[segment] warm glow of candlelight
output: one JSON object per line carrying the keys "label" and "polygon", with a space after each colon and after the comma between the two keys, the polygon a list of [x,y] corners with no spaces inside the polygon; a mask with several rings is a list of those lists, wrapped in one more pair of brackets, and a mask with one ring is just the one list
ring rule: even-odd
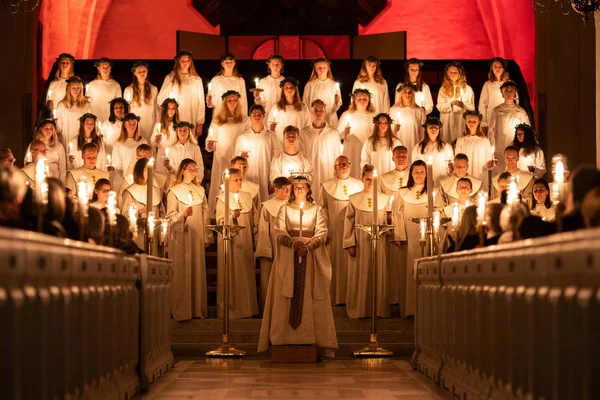
{"label": "warm glow of candlelight", "polygon": [[421,218],[420,221],[420,241],[424,242],[425,240],[426,242],[427,224],[427,219],[423,218]]}
{"label": "warm glow of candlelight", "polygon": [[559,184],[559,185],[564,183],[564,165],[561,159],[559,159],[556,163],[554,175],[554,181]]}
{"label": "warm glow of candlelight", "polygon": [[162,230],[161,234],[163,243],[166,243],[167,239],[168,227],[168,219],[164,218],[166,219],[162,219],[161,226]]}
{"label": "warm glow of candlelight", "polygon": [[453,231],[454,231],[458,230],[460,219],[460,212],[459,205],[458,203],[454,203],[453,208],[452,219],[451,217]]}
{"label": "warm glow of candlelight", "polygon": [[487,193],[480,193],[478,197],[477,206],[477,218],[479,225],[483,225],[485,221],[485,213],[487,202]]}
{"label": "warm glow of candlelight", "polygon": [[434,235],[437,236],[439,233],[440,224],[441,216],[439,211],[434,211],[433,214],[432,222],[433,230]]}
{"label": "warm glow of candlelight", "polygon": [[188,193],[188,205],[190,205],[191,206],[193,202],[193,195],[190,193]]}
{"label": "warm glow of candlelight", "polygon": [[148,228],[147,226],[148,232],[148,237],[152,239],[154,236],[155,217],[155,213],[153,212],[149,212],[148,215],[147,222]]}
{"label": "warm glow of candlelight", "polygon": [[71,143],[69,143],[68,147],[69,151],[69,155],[71,155],[73,150],[73,144]]}
{"label": "warm glow of candlelight", "polygon": [[137,205],[135,204],[131,204],[129,210],[128,209],[129,225],[130,231],[134,233],[137,233],[137,218],[138,212]]}
{"label": "warm glow of candlelight", "polygon": [[147,165],[148,167],[152,168],[154,165],[154,157],[151,157],[148,162]]}
{"label": "warm glow of candlelight", "polygon": [[87,208],[89,200],[88,186],[86,180],[82,180],[77,183],[77,194],[79,206],[81,207],[80,212],[86,217],[88,213],[88,208]]}
{"label": "warm glow of candlelight", "polygon": [[111,161],[112,163],[111,156],[109,153],[107,156],[107,162],[108,164],[106,165],[111,166]]}
{"label": "warm glow of candlelight", "polygon": [[168,160],[169,156],[169,148],[167,148],[169,147],[165,148],[165,158],[167,158]]}
{"label": "warm glow of candlelight", "polygon": [[391,211],[392,209],[392,205],[394,200],[394,196],[392,195],[389,200],[387,207],[387,211]]}
{"label": "warm glow of candlelight", "polygon": [[25,162],[28,163],[32,162],[32,156],[31,152],[27,152],[25,159]]}
{"label": "warm glow of candlelight", "polygon": [[115,226],[117,222],[116,215],[116,206],[117,202],[116,199],[117,193],[114,191],[110,191],[107,203],[107,212],[109,225],[114,226]]}
{"label": "warm glow of candlelight", "polygon": [[428,158],[426,162],[426,164],[431,165],[432,165],[433,161],[433,157],[432,156],[428,156]]}
{"label": "warm glow of candlelight", "polygon": [[259,84],[259,79],[257,78],[254,79],[255,87],[258,88]]}
{"label": "warm glow of candlelight", "polygon": [[340,154],[342,155],[344,152],[344,146],[342,143],[340,146]]}

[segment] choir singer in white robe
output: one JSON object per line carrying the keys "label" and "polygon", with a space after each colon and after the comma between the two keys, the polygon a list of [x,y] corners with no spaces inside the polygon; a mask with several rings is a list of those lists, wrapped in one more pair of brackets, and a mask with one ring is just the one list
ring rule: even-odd
{"label": "choir singer in white robe", "polygon": [[254,91],[254,100],[255,104],[262,105],[265,109],[266,114],[268,115],[273,105],[279,101],[281,95],[280,82],[284,79],[283,72],[285,60],[281,55],[273,54],[267,59],[266,63],[268,67],[267,71],[269,75],[259,80],[256,86],[258,90]]}
{"label": "choir singer in white robe", "polygon": [[270,182],[272,183],[274,179],[281,176],[290,177],[295,172],[302,171],[306,173],[312,173],[312,161],[302,153],[299,150],[300,141],[298,128],[290,125],[284,129],[284,151],[273,158],[271,162],[270,175]]}

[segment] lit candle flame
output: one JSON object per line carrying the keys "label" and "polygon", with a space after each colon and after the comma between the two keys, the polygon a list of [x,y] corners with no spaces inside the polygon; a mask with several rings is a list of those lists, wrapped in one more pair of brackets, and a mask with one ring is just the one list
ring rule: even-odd
{"label": "lit candle flame", "polygon": [[149,211],[147,220],[148,228],[147,226],[148,232],[148,237],[153,239],[154,235],[155,218],[155,214],[154,212],[150,212]]}
{"label": "lit candle flame", "polygon": [[148,162],[147,165],[148,167],[152,168],[154,165],[154,157],[151,157]]}
{"label": "lit candle flame", "polygon": [[259,79],[257,78],[254,79],[255,87],[258,88],[259,83]]}
{"label": "lit candle flame", "polygon": [[110,191],[107,203],[107,210],[109,225],[114,226],[116,225],[116,197],[117,195],[115,191]]}
{"label": "lit candle flame", "polygon": [[137,233],[137,216],[138,212],[136,204],[131,204],[128,213],[130,227],[130,231],[134,233]]}
{"label": "lit candle flame", "polygon": [[427,225],[427,221],[425,218],[421,218],[420,221],[420,240],[422,241],[426,241]]}
{"label": "lit candle flame", "polygon": [[165,158],[167,158],[168,160],[169,156],[169,148],[167,148],[169,147],[165,148]]}
{"label": "lit candle flame", "polygon": [[107,158],[108,166],[112,165],[111,164],[111,155],[109,154],[108,153]]}

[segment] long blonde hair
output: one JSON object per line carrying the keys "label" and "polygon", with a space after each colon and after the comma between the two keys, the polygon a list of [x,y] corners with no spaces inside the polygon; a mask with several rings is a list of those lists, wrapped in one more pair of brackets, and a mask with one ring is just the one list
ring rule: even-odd
{"label": "long blonde hair", "polygon": [[[219,126],[226,124],[229,120],[229,110],[226,104],[223,104],[220,108],[218,115],[214,117],[214,122]],[[239,101],[240,97],[235,93],[231,93],[223,99],[223,103],[225,103],[226,98],[230,96],[238,96],[238,103],[233,116],[233,123],[241,123],[244,118],[242,111],[241,101]]]}
{"label": "long blonde hair", "polygon": [[382,84],[385,82],[380,65],[380,60],[372,56],[370,56],[363,60],[357,79],[359,82],[364,83],[369,82],[369,77],[368,73],[366,69],[366,65],[369,61],[376,64],[376,70],[373,77],[375,82]]}
{"label": "long blonde hair", "polygon": [[58,137],[56,125],[54,121],[50,119],[45,119],[40,122],[35,132],[34,140],[39,140],[45,143],[44,141],[45,137],[42,130],[45,126],[49,124],[53,126],[53,133],[47,145],[48,147],[54,147],[58,142]]}
{"label": "long blonde hair", "polygon": [[128,138],[126,127],[126,122],[131,119],[135,119],[137,120],[136,129],[133,139],[138,142],[142,139],[140,132],[139,120],[136,119],[140,117],[135,116],[135,114],[129,113],[122,119],[121,131],[118,139],[116,140],[119,142],[126,142]]}
{"label": "long blonde hair", "polygon": [[[410,84],[403,84],[401,88],[399,94],[400,92],[400,99],[398,105],[401,108],[412,108],[416,107],[416,103],[415,88]],[[404,105],[404,100],[402,96],[402,92],[406,89],[410,89],[413,93],[413,95],[411,103],[408,107]]]}
{"label": "long blonde hair", "polygon": [[[188,166],[191,164],[197,165],[196,161],[192,160],[194,159],[187,158],[183,160],[182,160],[177,169],[176,176],[175,174],[176,180],[171,184],[171,188],[181,183],[183,183],[183,170]],[[191,183],[192,183],[197,186],[201,186],[200,185],[198,181],[198,176],[196,175],[192,181]]]}
{"label": "long blonde hair", "polygon": [[467,85],[467,82],[465,73],[464,68],[461,63],[455,62],[451,62],[446,66],[442,86],[442,90],[446,96],[450,97],[454,97],[454,86],[451,80],[448,75],[448,71],[450,67],[454,67],[458,69],[459,75],[457,82],[457,86],[462,89],[466,89]]}
{"label": "long blonde hair", "polygon": [[[348,111],[351,113],[353,113],[357,111],[356,103],[355,102],[355,97],[357,96],[353,96],[352,99],[351,103],[349,106]],[[370,113],[374,113],[375,112],[375,108],[371,100],[371,98],[369,95],[369,103],[368,103],[366,111]],[[360,93],[358,94],[362,94],[364,93]]]}
{"label": "long blonde hair", "polygon": [[[189,133],[188,138],[188,142],[189,142],[195,145],[198,145],[197,139],[195,138],[195,134],[189,126],[182,126],[188,129]],[[182,128],[175,125],[177,124],[174,124],[175,135],[171,144],[172,146],[178,144],[179,140],[177,133],[177,129],[178,129]],[[184,121],[180,121],[179,124],[184,123],[188,123]]]}
{"label": "long blonde hair", "polygon": [[327,64],[328,66],[327,78],[332,80],[333,81],[335,80],[332,74],[330,62],[326,61],[324,60],[326,59],[318,59],[314,61],[312,72],[310,77],[309,82],[313,80],[318,79],[318,75],[315,68],[316,66],[319,62],[323,62]]}
{"label": "long blonde hair", "polygon": [[81,108],[85,107],[88,103],[88,99],[84,96],[83,83],[81,79],[76,76],[71,76],[67,81],[66,91],[65,96],[61,101],[67,109],[71,109],[73,101],[71,97],[70,91],[70,87],[77,85],[81,85],[81,90],[79,95],[75,101],[77,108]]}
{"label": "long blonde hair", "polygon": [[174,66],[172,72],[173,76],[173,80],[177,85],[180,90],[182,87],[182,79],[180,70],[179,61],[182,56],[189,56],[190,60],[189,75],[199,77],[199,76],[195,69],[193,56],[192,56],[191,52],[180,51],[175,58]]}

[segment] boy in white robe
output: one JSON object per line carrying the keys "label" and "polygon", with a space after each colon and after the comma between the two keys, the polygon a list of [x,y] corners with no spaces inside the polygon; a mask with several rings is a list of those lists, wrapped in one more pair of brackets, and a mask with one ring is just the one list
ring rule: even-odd
{"label": "boy in white robe", "polygon": [[453,212],[455,205],[458,205],[460,211],[462,212],[467,206],[476,204],[472,201],[473,189],[471,178],[463,177],[458,179],[455,185],[455,189],[457,196],[456,201],[454,201],[443,208],[444,213],[447,218],[452,218]]}
{"label": "boy in white robe", "polygon": [[457,182],[462,178],[468,178],[472,185],[472,196],[476,196],[482,188],[482,181],[468,174],[469,166],[469,162],[468,157],[464,154],[460,153],[455,155],[453,164],[452,165],[453,171],[452,175],[440,181],[440,193],[445,205],[448,205],[456,202],[459,198],[457,191]]}
{"label": "boy in white robe", "polygon": [[109,180],[109,172],[96,168],[96,164],[99,152],[98,147],[93,143],[87,143],[82,147],[81,154],[83,161],[83,166],[79,168],[68,170],[66,177],[65,187],[75,193],[77,193],[77,183],[83,180],[85,180],[87,184],[89,197],[91,198],[94,192],[94,187],[97,181],[102,178]]}
{"label": "boy in white robe", "polygon": [[408,179],[409,168],[408,157],[408,148],[402,145],[394,148],[392,152],[392,159],[395,164],[395,169],[392,170],[386,173],[381,176],[381,188],[384,193],[395,196],[401,187],[405,186]]}
{"label": "boy in white robe", "polygon": [[19,172],[27,183],[31,188],[35,188],[36,183],[35,178],[36,169],[37,163],[42,157],[46,157],[46,150],[47,152],[46,144],[40,140],[36,139],[31,142],[29,148],[30,162],[25,165]]}
{"label": "boy in white robe", "polygon": [[[239,169],[242,175],[243,181],[241,190],[251,195],[254,206],[258,210],[261,203],[260,188],[258,184],[247,180],[246,177],[246,173],[248,169],[248,162],[245,158],[240,156],[235,156],[230,162],[231,168]],[[220,189],[224,191],[224,185],[221,185]]]}
{"label": "boy in white robe", "polygon": [[[519,153],[518,149],[512,145],[505,148],[503,160],[505,165],[505,172],[510,173],[512,177],[514,177],[522,197],[522,201],[527,201],[531,198],[534,179],[532,174],[518,169]],[[498,180],[500,173],[493,178],[493,197],[496,198],[500,196],[500,192],[498,184]]]}
{"label": "boy in white robe", "polygon": [[[169,189],[169,182],[168,175],[154,169],[153,174],[153,185],[161,190],[161,201],[164,193]],[[117,193],[117,204],[120,209],[122,203],[122,196],[125,189],[134,183],[133,174],[128,174],[123,177],[121,184]],[[140,144],[136,150],[136,161],[142,158],[149,159],[153,157],[153,151],[149,144]]]}
{"label": "boy in white robe", "polygon": [[284,151],[273,158],[271,162],[270,175],[269,181],[272,183],[276,178],[281,176],[286,177],[290,177],[293,172],[302,171],[306,173],[312,173],[312,161],[299,150],[300,141],[299,140],[299,130],[297,127],[289,125],[284,130]]}

